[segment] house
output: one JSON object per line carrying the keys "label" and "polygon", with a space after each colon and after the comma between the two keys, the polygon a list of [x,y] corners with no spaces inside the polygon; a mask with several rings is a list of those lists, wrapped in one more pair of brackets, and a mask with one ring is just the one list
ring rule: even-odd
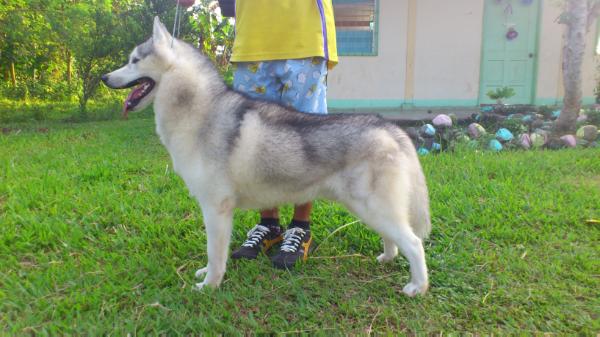
{"label": "house", "polygon": [[[334,0],[340,63],[329,73],[329,107],[335,109],[400,109],[404,107],[472,107],[493,101],[487,97],[486,92],[505,86],[512,87],[517,94],[506,103],[548,105],[560,104],[564,93],[562,77],[562,54],[564,25],[556,22],[563,11],[559,0]],[[597,30],[592,29],[587,38],[586,54],[583,69],[583,100],[586,105],[595,102]]]}

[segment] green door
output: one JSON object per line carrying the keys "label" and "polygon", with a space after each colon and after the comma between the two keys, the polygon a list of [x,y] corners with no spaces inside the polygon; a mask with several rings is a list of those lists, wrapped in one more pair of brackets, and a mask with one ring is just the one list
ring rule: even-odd
{"label": "green door", "polygon": [[535,69],[537,56],[537,33],[539,21],[540,0],[485,0],[483,31],[481,74],[479,98],[480,103],[492,103],[496,102],[487,96],[487,92],[507,86],[513,88],[516,95],[504,101],[505,103],[518,104],[531,104],[534,100]]}

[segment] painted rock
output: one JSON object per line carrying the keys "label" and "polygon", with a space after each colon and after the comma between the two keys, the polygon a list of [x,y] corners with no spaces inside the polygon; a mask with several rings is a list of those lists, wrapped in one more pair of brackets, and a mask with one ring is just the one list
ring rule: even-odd
{"label": "painted rock", "polygon": [[421,147],[421,149],[420,147],[417,151],[417,153],[420,155],[426,155],[430,153],[426,148]]}
{"label": "painted rock", "polygon": [[480,124],[476,123],[471,123],[468,127],[468,131],[469,135],[473,138],[478,138],[481,136],[486,134],[486,130]]}
{"label": "painted rock", "polygon": [[561,114],[561,110],[557,110],[553,111],[551,115],[553,119],[557,119],[560,115]]}
{"label": "painted rock", "polygon": [[441,149],[441,144],[434,142],[433,144],[432,142],[431,150],[434,151],[440,151]]}
{"label": "painted rock", "polygon": [[582,123],[586,121],[587,121],[587,115],[583,113],[579,115],[576,120],[577,123]]}
{"label": "painted rock", "polygon": [[526,123],[531,123],[533,120],[533,116],[531,115],[525,115],[522,119],[523,122]]}
{"label": "painted rock", "polygon": [[576,133],[577,138],[583,139],[589,142],[591,142],[595,141],[598,136],[598,129],[596,126],[592,125],[586,125],[579,128]]}
{"label": "painted rock", "polygon": [[519,137],[519,142],[520,146],[524,149],[530,149],[532,145],[532,142],[529,134],[524,133],[526,134],[521,134]]}
{"label": "painted rock", "polygon": [[493,107],[491,106],[483,106],[485,107],[481,107],[480,111],[486,113],[484,112],[489,112],[493,111]]}
{"label": "painted rock", "polygon": [[434,136],[436,132],[436,130],[434,126],[430,124],[426,124],[421,127],[421,133],[428,136]]}
{"label": "painted rock", "polygon": [[506,142],[511,141],[514,137],[513,135],[508,129],[504,128],[500,128],[496,133],[496,137],[499,141]]}
{"label": "painted rock", "polygon": [[436,127],[442,128],[443,127],[451,127],[452,125],[452,120],[448,115],[442,114],[438,114],[432,121],[433,125]]}
{"label": "painted rock", "polygon": [[535,132],[530,135],[531,145],[536,148],[542,147],[546,142],[546,135],[541,133]]}
{"label": "painted rock", "polygon": [[470,141],[470,138],[466,135],[462,134],[460,135],[456,138],[457,140],[457,142],[466,143]]}
{"label": "painted rock", "polygon": [[489,149],[495,152],[498,152],[502,150],[503,148],[502,144],[496,139],[492,139],[489,143],[488,148],[489,146]]}
{"label": "painted rock", "polygon": [[565,135],[561,137],[560,136],[560,140],[564,143],[565,146],[572,148],[576,147],[577,143],[576,137],[573,135]]}

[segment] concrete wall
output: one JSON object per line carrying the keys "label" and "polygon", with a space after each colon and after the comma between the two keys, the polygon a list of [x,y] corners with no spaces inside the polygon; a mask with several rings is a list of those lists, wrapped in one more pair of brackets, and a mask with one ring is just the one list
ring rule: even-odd
{"label": "concrete wall", "polygon": [[483,1],[464,0],[441,1],[437,0],[417,0],[417,12],[415,72],[415,95],[414,100],[416,105],[454,105],[477,104],[480,75],[480,63],[482,36]]}
{"label": "concrete wall", "polygon": [[[416,0],[416,23],[411,27],[408,17],[409,0],[379,0],[379,47],[377,56],[341,57],[339,65],[330,73],[328,96],[331,108],[348,108],[396,108],[407,102],[419,106],[473,106],[478,104],[478,97],[480,77],[482,32],[484,0],[454,0],[450,1]],[[542,0],[538,52],[536,104],[558,104],[563,97],[562,78],[562,40],[565,26],[554,22],[562,11],[559,0]],[[583,73],[584,103],[591,103],[597,79],[595,48],[596,32],[593,28],[589,34]],[[410,33],[415,34],[414,69],[407,69],[407,40]],[[414,97],[405,97],[405,92],[413,93]],[[410,83],[410,71],[414,80]]]}

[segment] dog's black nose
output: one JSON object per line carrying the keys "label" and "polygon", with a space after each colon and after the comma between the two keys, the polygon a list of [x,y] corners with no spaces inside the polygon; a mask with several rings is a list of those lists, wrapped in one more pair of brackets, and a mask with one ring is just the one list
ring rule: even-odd
{"label": "dog's black nose", "polygon": [[101,80],[105,83],[107,83],[108,79],[108,75],[106,74],[104,75],[102,75]]}

